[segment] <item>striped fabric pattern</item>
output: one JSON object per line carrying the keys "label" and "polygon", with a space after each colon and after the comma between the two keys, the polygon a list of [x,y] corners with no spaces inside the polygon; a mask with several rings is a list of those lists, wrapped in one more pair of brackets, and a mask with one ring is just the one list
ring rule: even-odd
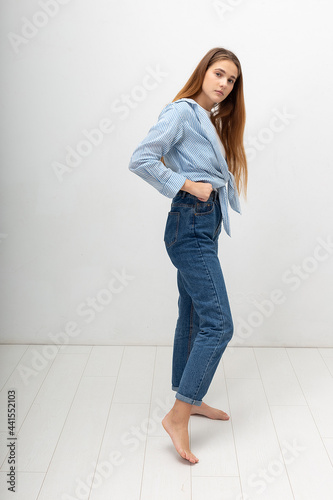
{"label": "striped fabric pattern", "polygon": [[[227,163],[222,153],[216,134],[216,130],[209,117],[207,111],[192,99],[188,98],[181,98],[165,106],[158,117],[158,121],[149,130],[147,135],[139,144],[132,154],[128,168],[150,184],[162,194],[170,198],[174,197],[182,187],[187,179],[194,181],[203,181],[211,183],[214,188],[218,189],[224,228],[227,234],[231,237],[230,223],[228,211],[228,203],[235,212],[241,213],[240,203],[234,177],[228,169]],[[166,166],[160,161],[163,155]]]}

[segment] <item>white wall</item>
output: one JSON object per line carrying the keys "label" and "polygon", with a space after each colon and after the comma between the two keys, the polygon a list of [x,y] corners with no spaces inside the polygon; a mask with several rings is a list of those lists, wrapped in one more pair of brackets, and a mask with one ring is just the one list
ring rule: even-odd
{"label": "white wall", "polygon": [[[166,253],[163,241],[164,226],[171,201],[128,170],[129,158],[167,103],[173,99],[205,53],[216,45],[228,48],[237,54],[243,67],[247,113],[246,138],[249,172],[248,202],[242,201],[242,216],[231,211],[232,239],[222,232],[220,239],[220,255],[236,327],[231,345],[280,346],[332,346],[333,213],[332,128],[331,1],[297,0],[210,1],[188,0],[111,2],[107,0],[28,0],[2,4],[1,26],[2,38],[1,115],[3,151],[1,193],[1,342],[10,343],[135,344],[171,344],[177,315],[176,271]],[[89,140],[96,142],[87,149],[87,133],[99,126],[104,130]],[[79,150],[74,167],[67,148]],[[64,173],[55,175],[55,163],[64,164]],[[89,302],[98,297],[95,313]],[[330,240],[328,249],[321,243]]]}

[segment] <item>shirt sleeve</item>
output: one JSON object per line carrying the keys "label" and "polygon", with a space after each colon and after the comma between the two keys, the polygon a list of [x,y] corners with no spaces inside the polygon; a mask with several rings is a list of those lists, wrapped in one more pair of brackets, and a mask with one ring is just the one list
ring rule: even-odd
{"label": "shirt sleeve", "polygon": [[146,137],[140,143],[132,154],[129,165],[129,170],[135,173],[154,187],[162,194],[172,199],[185,183],[186,177],[165,166],[161,160],[161,157],[168,153],[169,150],[182,139],[184,132],[184,128],[183,121],[179,112],[172,103],[163,109],[158,118],[158,122],[151,127]]}

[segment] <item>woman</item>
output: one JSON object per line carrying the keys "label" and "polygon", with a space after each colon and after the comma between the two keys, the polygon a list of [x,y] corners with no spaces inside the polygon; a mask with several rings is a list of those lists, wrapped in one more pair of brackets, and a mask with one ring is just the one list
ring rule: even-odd
{"label": "woman", "polygon": [[198,462],[198,458],[191,452],[189,445],[188,424],[190,415],[196,413],[215,419],[228,420],[229,416],[225,412],[209,407],[202,400],[207,392],[222,355],[233,334],[233,323],[226,289],[218,255],[218,243],[222,222],[226,232],[230,237],[230,226],[228,212],[228,202],[235,211],[241,213],[238,195],[243,188],[246,197],[247,179],[247,164],[243,142],[245,122],[245,111],[241,65],[237,57],[231,51],[221,48],[213,48],[204,56],[185,85],[172,102],[166,105],[145,138],[138,146],[131,157],[129,169],[143,178],[164,195],[172,199],[171,208],[167,218],[164,236],[166,250],[173,264],[177,268],[178,300],[179,315],[176,326],[173,349],[172,388],[176,393],[175,404],[162,422],[180,456],[192,463]]}

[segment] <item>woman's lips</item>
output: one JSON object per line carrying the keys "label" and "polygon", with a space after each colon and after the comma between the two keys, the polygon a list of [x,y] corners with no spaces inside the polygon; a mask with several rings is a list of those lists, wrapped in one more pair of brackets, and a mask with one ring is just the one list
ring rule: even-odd
{"label": "woman's lips", "polygon": [[223,96],[224,95],[223,92],[217,90],[214,92],[216,92],[221,95]]}

